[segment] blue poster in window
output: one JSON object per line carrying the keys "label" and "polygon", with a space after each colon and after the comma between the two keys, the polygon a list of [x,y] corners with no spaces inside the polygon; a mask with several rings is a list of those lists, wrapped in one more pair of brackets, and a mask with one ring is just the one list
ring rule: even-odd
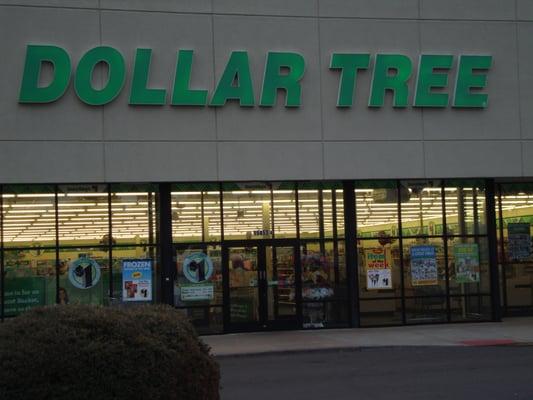
{"label": "blue poster in window", "polygon": [[122,260],[122,279],[123,301],[133,302],[146,301],[152,301],[152,267],[153,261],[150,259],[134,259],[130,260]]}
{"label": "blue poster in window", "polygon": [[423,286],[438,285],[438,270],[436,256],[436,249],[434,246],[426,245],[421,245],[419,246],[413,246],[410,248],[411,268],[411,278],[412,286]]}

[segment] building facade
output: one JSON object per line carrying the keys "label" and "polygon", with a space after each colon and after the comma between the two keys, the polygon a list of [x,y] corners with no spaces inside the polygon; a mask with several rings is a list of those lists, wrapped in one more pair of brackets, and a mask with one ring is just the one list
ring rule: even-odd
{"label": "building facade", "polygon": [[183,310],[202,333],[260,330],[369,326],[492,320],[533,312],[533,257],[531,247],[531,224],[533,217],[533,102],[533,8],[530,1],[454,0],[325,0],[255,1],[226,0],[166,1],[82,0],[76,1],[0,0],[0,166],[1,318],[9,318],[35,305],[88,303],[114,306],[125,303],[163,302]]}

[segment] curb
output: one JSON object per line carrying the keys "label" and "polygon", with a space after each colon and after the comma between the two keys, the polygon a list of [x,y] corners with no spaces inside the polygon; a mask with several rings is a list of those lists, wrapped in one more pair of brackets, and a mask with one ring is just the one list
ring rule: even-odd
{"label": "curb", "polygon": [[274,356],[283,355],[298,355],[308,353],[314,354],[327,353],[352,352],[360,352],[376,350],[399,350],[437,348],[442,348],[449,347],[466,349],[485,348],[489,347],[494,348],[498,348],[505,347],[509,348],[526,347],[533,347],[533,342],[515,342],[488,343],[484,344],[471,345],[461,342],[450,344],[420,345],[386,345],[346,346],[332,347],[317,349],[293,349],[289,350],[255,351],[247,352],[243,353],[225,354],[220,355],[212,354],[215,359],[245,358],[250,357]]}
{"label": "curb", "polygon": [[390,350],[403,350],[417,348],[421,349],[425,348],[440,347],[460,347],[464,348],[468,346],[457,344],[443,344],[439,345],[385,345],[381,346],[377,345],[355,346],[346,346],[332,347],[317,349],[299,349],[283,350],[261,351],[218,355],[216,354],[211,354],[217,359],[254,357],[258,356],[297,355],[307,353],[317,354],[322,353],[354,352],[359,352],[385,349]]}

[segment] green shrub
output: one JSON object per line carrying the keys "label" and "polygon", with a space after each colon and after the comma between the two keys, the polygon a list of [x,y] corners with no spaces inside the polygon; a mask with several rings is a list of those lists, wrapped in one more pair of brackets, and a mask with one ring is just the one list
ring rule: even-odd
{"label": "green shrub", "polygon": [[140,399],[219,400],[219,367],[209,353],[209,348],[199,340],[193,328],[178,311],[166,306],[147,306],[124,308],[108,308],[88,306],[54,306],[34,309],[18,317],[7,320],[0,327],[0,399],[12,400],[25,399],[75,400]]}

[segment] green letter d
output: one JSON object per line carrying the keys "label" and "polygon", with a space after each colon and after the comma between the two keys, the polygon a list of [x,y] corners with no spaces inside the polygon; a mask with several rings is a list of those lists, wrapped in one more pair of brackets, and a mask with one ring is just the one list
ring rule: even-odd
{"label": "green letter d", "polygon": [[[27,48],[25,64],[19,98],[19,103],[49,103],[58,100],[65,92],[69,83],[71,72],[71,64],[69,56],[65,50],[59,47],[46,45],[28,45]],[[39,87],[40,75],[41,69],[43,62],[49,62],[53,65],[54,73],[52,81],[47,87]]]}

